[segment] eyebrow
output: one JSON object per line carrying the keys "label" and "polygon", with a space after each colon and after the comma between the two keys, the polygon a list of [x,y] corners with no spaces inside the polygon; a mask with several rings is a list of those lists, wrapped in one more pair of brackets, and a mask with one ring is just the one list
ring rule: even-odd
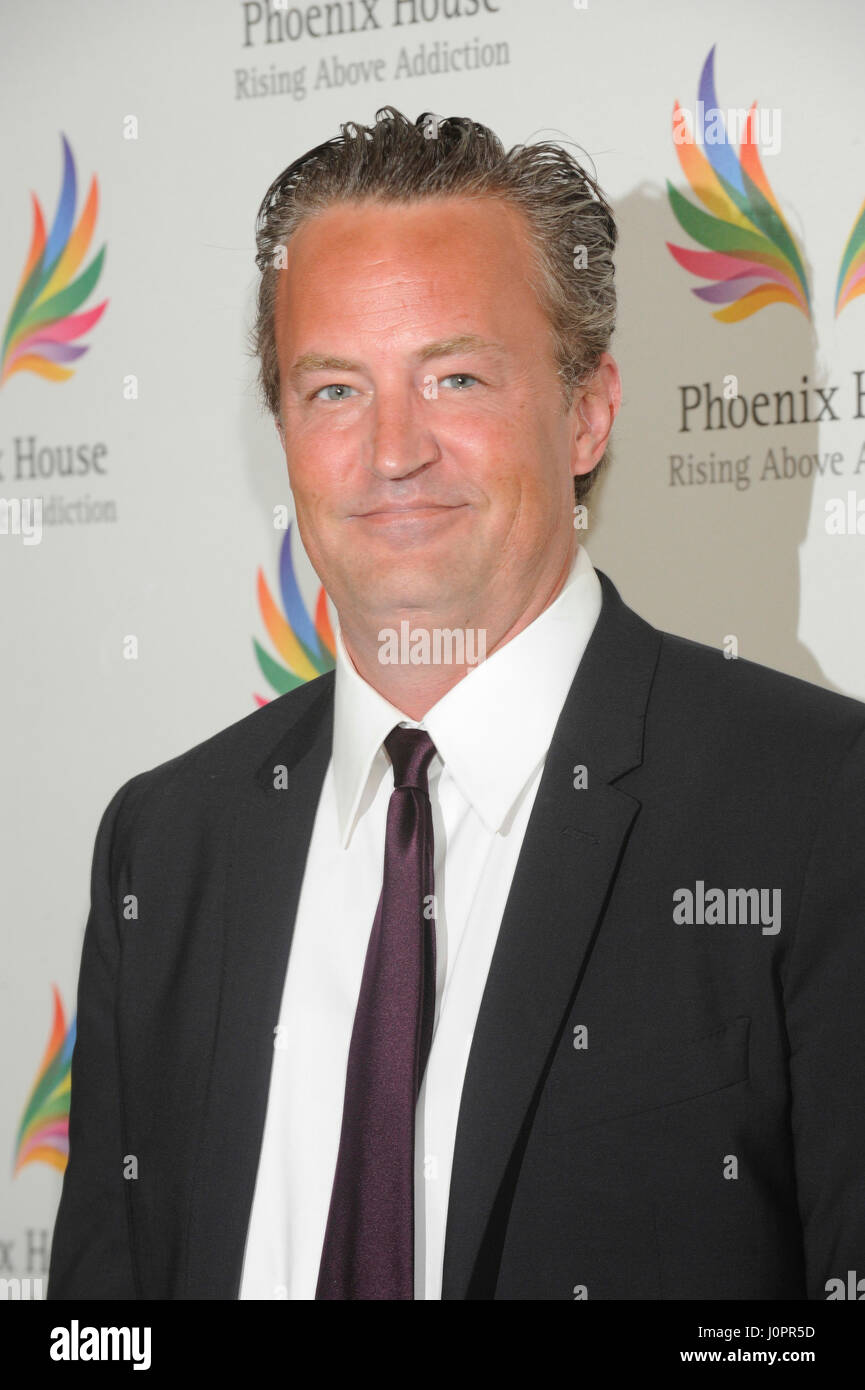
{"label": "eyebrow", "polygon": [[[503,354],[506,350],[502,344],[485,339],[479,335],[468,333],[433,341],[426,344],[414,354],[416,360],[423,362],[436,357],[491,351]],[[314,352],[305,352],[297,358],[288,373],[288,379],[293,382],[304,375],[320,370],[334,371],[359,372],[363,370],[361,364],[336,356]]]}

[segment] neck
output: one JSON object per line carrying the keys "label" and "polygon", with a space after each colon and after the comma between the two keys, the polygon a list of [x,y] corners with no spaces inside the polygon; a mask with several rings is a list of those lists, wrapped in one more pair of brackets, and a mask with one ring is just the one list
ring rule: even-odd
{"label": "neck", "polygon": [[[360,677],[410,719],[420,721],[432,707],[479,663],[523,631],[558,597],[569,575],[576,549],[571,545],[563,565],[545,582],[534,587],[529,601],[516,615],[496,616],[486,622],[458,622],[452,616],[400,609],[373,631],[368,625],[355,621],[356,615],[340,616],[340,633],[347,653]],[[384,645],[379,635],[385,626],[393,637]]]}

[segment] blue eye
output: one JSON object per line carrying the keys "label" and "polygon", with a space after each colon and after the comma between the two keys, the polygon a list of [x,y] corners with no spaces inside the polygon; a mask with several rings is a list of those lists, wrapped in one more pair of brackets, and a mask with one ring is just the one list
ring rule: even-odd
{"label": "blue eye", "polygon": [[[350,391],[354,389],[348,386],[344,383],[330,383],[313,393],[312,399],[318,398],[323,391],[337,390],[342,391]],[[329,397],[329,401],[345,399],[345,397]]]}
{"label": "blue eye", "polygon": [[[477,382],[479,379],[471,374],[465,373],[454,373],[442,379],[444,381],[458,379],[458,378],[469,381]],[[460,389],[465,389],[461,387]]]}

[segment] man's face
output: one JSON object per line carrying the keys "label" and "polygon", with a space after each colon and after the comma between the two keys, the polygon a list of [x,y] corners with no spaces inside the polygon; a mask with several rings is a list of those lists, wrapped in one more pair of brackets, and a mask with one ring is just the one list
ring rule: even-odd
{"label": "man's face", "polygon": [[403,205],[368,203],[339,204],[306,222],[290,240],[277,292],[276,333],[281,385],[281,431],[301,537],[311,561],[346,627],[353,619],[368,625],[402,610],[482,623],[491,614],[516,617],[549,571],[564,569],[573,551],[573,474],[593,467],[604,447],[573,443],[580,415],[565,411],[553,355],[549,323],[530,284],[531,264],[525,224],[517,208],[493,199],[440,198]]}

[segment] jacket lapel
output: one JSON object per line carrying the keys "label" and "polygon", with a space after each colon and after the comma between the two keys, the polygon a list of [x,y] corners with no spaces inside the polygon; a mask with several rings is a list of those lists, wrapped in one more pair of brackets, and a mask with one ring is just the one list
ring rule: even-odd
{"label": "jacket lapel", "polygon": [[[191,1201],[184,1298],[236,1300],[263,1133],[277,1024],[301,883],[322,784],[331,754],[334,676],[330,674],[316,681],[312,703],[277,743],[238,798],[226,876],[222,979],[217,1031],[197,1167]],[[275,768],[285,767],[284,786],[275,786]]]}
{"label": "jacket lapel", "polygon": [[[660,644],[660,634],[625,605],[611,581],[598,570],[603,592],[602,609],[558,721],[506,904],[472,1042],[461,1099],[448,1206],[442,1299],[491,1298],[496,1264],[495,1251],[488,1272],[482,1256],[497,1197],[525,1123],[529,1121],[546,1065],[550,1060],[589,952],[629,829],[641,803],[611,783],[641,762],[645,711]],[[581,764],[587,768],[588,787],[574,789],[574,768]]]}

